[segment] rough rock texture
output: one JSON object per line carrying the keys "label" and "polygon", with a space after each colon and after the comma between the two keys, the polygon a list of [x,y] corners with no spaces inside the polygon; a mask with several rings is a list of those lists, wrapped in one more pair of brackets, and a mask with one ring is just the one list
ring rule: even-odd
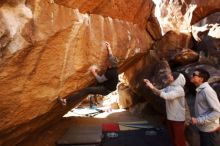
{"label": "rough rock texture", "polygon": [[134,95],[131,89],[128,81],[125,75],[123,74],[125,73],[123,73],[119,75],[119,81],[120,81],[117,86],[118,98],[118,105],[120,109],[125,109],[131,107],[133,104],[134,106]]}
{"label": "rough rock texture", "polygon": [[170,65],[173,67],[176,66],[186,65],[194,62],[197,61],[199,56],[198,55],[195,51],[192,50],[193,46],[192,38],[191,34],[187,33],[182,33],[171,31],[169,31],[159,40],[154,43],[153,48],[155,49],[156,53],[159,58],[164,58],[168,60]]}
{"label": "rough rock texture", "polygon": [[200,51],[200,62],[214,64],[212,65],[220,66],[220,12],[217,12],[205,18],[194,25],[192,27],[192,33],[197,43],[196,44],[197,51]]}
{"label": "rough rock texture", "polygon": [[198,53],[197,53],[194,51],[190,49],[182,49],[182,50],[175,54],[174,55],[172,59],[170,61],[170,65],[173,66],[180,66],[189,64],[197,61],[199,57]]}
{"label": "rough rock texture", "polygon": [[16,5],[17,3],[15,2],[13,3],[8,3],[10,4],[5,3],[5,4],[1,6],[0,13],[1,18],[0,23],[2,24],[0,30],[0,49],[1,59],[21,49],[25,48],[29,46],[30,46],[30,42],[26,40],[26,37],[21,36],[24,35],[25,35],[25,31],[22,31],[22,29],[26,27],[24,26],[30,21],[32,17],[32,13],[31,11],[23,2],[18,5]]}
{"label": "rough rock texture", "polygon": [[91,1],[83,0],[79,1],[73,0],[54,0],[54,2],[72,8],[77,8],[82,13],[89,13],[98,14],[103,16],[107,16],[111,17],[115,19],[125,20],[137,24],[142,28],[146,28],[150,35],[155,39],[157,39],[161,37],[161,32],[160,28],[159,23],[155,17],[154,14],[154,3],[150,0],[138,0],[134,1],[128,0],[89,0]]}
{"label": "rough rock texture", "polygon": [[132,96],[133,94],[129,86],[124,83],[120,83],[118,86],[118,92],[119,96],[118,103],[120,109],[125,109],[131,107],[133,103],[133,96]]}
{"label": "rough rock texture", "polygon": [[152,37],[154,40],[159,40],[162,36],[161,31],[160,24],[158,20],[155,15],[155,9],[154,8],[151,12],[151,14],[148,18],[147,21],[146,29]]}
{"label": "rough rock texture", "polygon": [[160,10],[159,14],[159,18],[158,18],[163,32],[164,34],[169,31],[171,30],[177,32],[183,31],[188,32],[190,28],[189,27],[189,26],[185,20],[184,17],[185,12],[186,14],[186,9],[183,13],[182,10],[182,8],[186,7],[185,2],[182,3],[182,1],[174,0],[175,1],[167,0],[161,0],[161,2],[159,6],[159,10]]}
{"label": "rough rock texture", "polygon": [[[158,112],[164,114],[164,101],[157,97],[143,85],[143,78],[148,78],[159,88],[165,87],[166,74],[171,71],[173,65],[185,73],[190,75],[188,71],[194,69],[194,67],[188,68],[187,64],[197,61],[199,51],[203,52],[199,59],[200,65],[209,64],[208,70],[212,73],[212,69],[219,70],[219,14],[208,17],[200,22],[199,20],[214,12],[219,10],[220,5],[218,0],[205,1],[201,0],[169,1],[164,0],[161,6],[161,19],[159,19],[161,25],[165,36],[161,37],[160,28],[157,20],[154,15],[154,5],[151,0],[47,0],[8,0],[0,2],[0,98],[0,115],[1,119],[0,126],[0,145],[7,146],[12,146],[17,144],[33,133],[39,132],[53,122],[59,120],[66,111],[75,105],[63,108],[55,101],[58,95],[65,97],[72,93],[91,85],[94,81],[94,77],[89,73],[88,68],[95,63],[100,69],[101,74],[106,68],[107,52],[103,42],[108,40],[112,47],[113,54],[119,58],[119,72],[124,72],[130,84],[129,92],[131,91],[135,93],[140,97],[147,100],[147,105],[153,106]],[[215,72],[218,74],[212,74],[210,81],[215,89],[219,89],[219,72]],[[193,29],[194,42],[190,33]],[[170,65],[164,60],[162,58],[168,59]],[[192,28],[190,26],[197,22]],[[208,24],[206,28],[202,26]],[[197,30],[198,26],[202,29]],[[209,47],[203,47],[205,45]]]}
{"label": "rough rock texture", "polygon": [[115,19],[119,19],[128,21],[145,26],[147,19],[144,19],[149,17],[153,8],[153,4],[152,1],[140,0],[135,1],[123,0],[92,0],[88,2],[87,0],[82,0],[77,2],[74,0],[54,0],[54,2],[71,8],[75,8],[79,9],[79,11],[83,13],[87,13],[98,14],[103,16],[107,16],[111,17]]}
{"label": "rough rock texture", "polygon": [[[154,48],[156,51],[158,57],[161,58],[165,58],[170,61],[170,60],[174,61],[171,63],[175,63],[175,58],[178,62],[178,55],[181,59],[180,54],[184,54],[184,50],[189,50],[190,47],[191,49],[193,45],[192,43],[192,39],[191,34],[187,33],[180,33],[172,31],[170,31],[166,33],[161,39],[154,43]],[[185,59],[183,56],[182,59],[183,58],[182,62],[184,62],[187,64],[186,60],[189,62],[187,63],[193,62],[195,61],[198,55],[194,52],[191,50],[192,51],[188,51],[188,56],[186,52],[185,55]]]}
{"label": "rough rock texture", "polygon": [[164,101],[160,98],[155,96],[144,84],[143,79],[146,78],[152,81],[156,86],[156,87],[160,89],[166,86],[166,81],[167,77],[166,75],[171,72],[170,67],[167,61],[165,60],[160,60],[159,58],[155,57],[153,52],[152,54],[150,51],[150,54],[141,56],[141,60],[140,60],[131,67],[125,71],[125,75],[127,78],[130,84],[132,91],[136,93],[139,97],[141,97],[147,100],[155,109],[157,111],[160,113],[165,114],[165,106]]}
{"label": "rough rock texture", "polygon": [[195,4],[196,6],[194,10],[194,8],[190,8],[193,10],[191,17],[190,25],[194,24],[203,18],[213,13],[220,11],[220,1],[216,0],[208,0],[210,1],[202,0],[196,0]]}
{"label": "rough rock texture", "polygon": [[159,20],[162,27],[163,32],[166,33],[166,32],[171,30],[176,31],[180,31],[189,32],[191,28],[189,27],[193,24],[197,22],[203,18],[215,12],[220,11],[220,1],[216,0],[208,0],[210,1],[202,0],[181,0],[183,1],[175,0],[162,0],[160,7],[160,16]]}
{"label": "rough rock texture", "polygon": [[[147,22],[145,18],[151,13],[145,6],[149,4],[146,0],[146,5],[142,5],[144,1],[136,2],[132,2],[132,8],[136,6],[137,15],[141,17],[134,20],[127,16],[122,20],[122,13],[115,13],[114,8],[107,13],[87,14],[81,14],[78,10],[57,4],[52,0],[20,0],[13,3],[9,1],[1,3],[0,14],[0,24],[0,49],[1,53],[0,68],[0,108],[1,112],[0,133],[0,145],[9,146],[15,145],[21,141],[37,129],[39,131],[50,123],[59,119],[71,106],[64,109],[57,103],[56,98],[59,94],[63,97],[90,85],[95,79],[88,70],[91,65],[96,64],[100,69],[100,73],[106,69],[107,51],[103,43],[105,41],[109,41],[112,47],[113,54],[119,58],[121,70],[125,69],[127,60],[133,58],[138,54],[148,51],[151,47],[153,42],[151,36],[146,32],[144,27],[140,26]],[[104,4],[100,5],[99,11],[111,8],[107,0]],[[126,8],[131,6],[125,3],[127,7],[119,7],[121,12],[124,12]],[[110,18],[118,14],[118,19]],[[141,25],[134,24],[134,21],[138,23],[139,19]],[[81,4],[78,0],[75,4]]]}

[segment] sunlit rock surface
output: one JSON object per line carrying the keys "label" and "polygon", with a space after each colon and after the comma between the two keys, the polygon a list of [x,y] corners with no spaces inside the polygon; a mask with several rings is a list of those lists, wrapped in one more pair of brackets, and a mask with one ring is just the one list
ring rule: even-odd
{"label": "sunlit rock surface", "polygon": [[126,77],[125,77],[124,73],[123,73],[119,75],[119,81],[120,81],[117,86],[118,98],[118,104],[119,108],[124,109],[128,108],[135,104],[134,101],[135,103],[134,99],[134,95],[129,85],[129,82],[128,82]]}
{"label": "sunlit rock surface", "polygon": [[[190,7],[191,11],[193,11],[191,17],[187,18],[190,20],[189,18],[191,18],[190,24],[192,25],[194,24],[203,18],[207,16],[216,12],[220,11],[220,1],[216,0],[208,0],[210,1],[202,0],[197,0],[194,2],[194,6]],[[191,2],[192,4],[193,6],[193,1]]]}
{"label": "sunlit rock surface", "polygon": [[1,18],[0,23],[2,24],[0,30],[0,39],[1,37],[0,44],[0,49],[1,59],[6,56],[26,47],[30,47],[31,44],[30,43],[26,38],[25,36],[27,32],[26,32],[22,30],[26,27],[25,25],[30,21],[33,16],[31,11],[24,3],[20,3],[16,5],[15,6],[16,2],[12,3],[12,2],[8,4],[6,3],[1,6],[0,12]]}
{"label": "sunlit rock surface", "polygon": [[173,66],[182,65],[186,65],[194,62],[198,60],[198,54],[190,48],[194,48],[193,47],[192,37],[190,33],[182,33],[171,31],[170,31],[166,33],[161,39],[154,43],[154,48],[157,54],[158,58],[165,58],[171,63],[169,64]]}
{"label": "sunlit rock surface", "polygon": [[[147,9],[145,4],[143,7],[138,7],[137,15],[141,17],[142,10],[148,14],[143,13],[144,16],[134,20],[127,17],[122,19],[123,15],[119,12],[116,20],[110,13],[82,14],[79,10],[57,4],[52,0],[21,0],[13,2],[8,1],[1,4],[0,13],[0,24],[0,48],[1,52],[0,69],[0,108],[1,112],[0,133],[0,145],[9,146],[16,145],[33,132],[41,130],[51,122],[58,120],[70,107],[64,109],[57,103],[56,98],[59,95],[63,97],[91,85],[95,79],[88,70],[91,65],[96,64],[100,69],[100,73],[106,69],[107,61],[107,51],[104,45],[104,41],[110,42],[114,56],[117,56],[120,62],[120,68],[125,68],[125,63],[130,59],[141,53],[146,52],[150,49],[153,43],[151,36],[145,31],[145,27],[133,23],[144,20],[140,24],[146,24],[146,20],[141,18],[148,16],[151,12]],[[120,11],[124,12],[129,6],[125,7],[119,7]],[[107,10],[110,7],[107,1],[100,8],[104,5]],[[117,13],[111,9],[112,13],[117,17]]]}
{"label": "sunlit rock surface", "polygon": [[76,0],[54,0],[54,2],[71,8],[77,8],[82,13],[98,14],[104,16],[108,16],[117,19],[128,21],[138,25],[143,28],[146,28],[150,35],[155,39],[159,39],[161,36],[161,32],[158,21],[155,17],[154,12],[154,3],[150,0],[135,0],[137,1],[131,0],[110,0],[112,1],[106,0],[91,0],[89,1],[85,0],[81,0],[76,2]]}
{"label": "sunlit rock surface", "polygon": [[[39,132],[49,125],[61,118],[64,113],[75,105],[63,108],[57,103],[56,98],[58,95],[65,97],[72,93],[91,85],[95,80],[91,73],[87,70],[91,65],[96,64],[100,69],[101,74],[106,69],[107,51],[103,43],[107,41],[111,43],[113,54],[119,58],[119,72],[124,72],[129,84],[128,92],[121,93],[129,96],[129,103],[121,104],[122,108],[130,105],[132,101],[135,97],[145,99],[148,105],[153,107],[158,113],[165,114],[165,108],[164,101],[160,98],[155,96],[143,83],[143,78],[148,78],[160,89],[166,86],[166,74],[175,69],[183,72],[190,77],[190,73],[197,67],[203,67],[209,64],[207,68],[210,72],[212,76],[210,82],[219,94],[219,72],[213,72],[219,69],[219,14],[217,13],[212,16],[207,15],[219,10],[219,1],[213,0],[207,2],[202,0],[192,1],[164,1],[160,6],[160,25],[154,14],[156,10],[152,1],[148,0],[111,0],[92,0],[88,1],[84,0],[8,0],[0,2],[0,97],[0,114],[1,118],[0,127],[0,145],[7,146],[12,146],[19,143],[33,133]],[[161,34],[160,26],[165,34],[163,37]]]}
{"label": "sunlit rock surface", "polygon": [[168,0],[161,0],[160,9],[160,13],[159,20],[161,24],[163,32],[165,33],[171,30],[176,31],[180,31],[187,32],[191,30],[191,25],[194,24],[203,18],[215,12],[216,12],[220,11],[220,1],[216,0],[208,0],[210,1],[202,0],[195,0],[197,1],[191,0],[181,0],[183,1],[175,0],[174,1]]}
{"label": "sunlit rock surface", "polygon": [[85,13],[99,14],[99,15],[112,17],[112,18],[124,20],[132,22],[138,24],[145,25],[148,17],[149,17],[153,8],[153,2],[148,0],[138,0],[134,1],[120,0],[108,1],[110,0],[93,0],[89,1],[85,0],[78,1],[74,0],[54,0],[54,2],[71,8],[75,8],[79,9],[80,12]]}
{"label": "sunlit rock surface", "polygon": [[200,50],[200,62],[214,64],[212,65],[220,66],[220,12],[219,12],[212,14],[192,26],[192,33],[197,43],[196,42],[196,47],[199,52]]}
{"label": "sunlit rock surface", "polygon": [[190,34],[178,33],[179,32],[170,31],[166,33],[161,39],[156,42],[155,41],[154,47],[161,59],[162,58],[167,58],[169,60],[175,54],[173,53],[178,53],[176,52],[185,48],[191,48],[192,46],[192,38]]}

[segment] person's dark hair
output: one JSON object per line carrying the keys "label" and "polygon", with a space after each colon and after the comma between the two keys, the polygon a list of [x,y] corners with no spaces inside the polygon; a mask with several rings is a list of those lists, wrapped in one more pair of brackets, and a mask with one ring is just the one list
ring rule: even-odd
{"label": "person's dark hair", "polygon": [[117,58],[118,57],[116,57],[112,55],[110,55],[109,58],[109,63],[110,63],[112,67],[117,67],[118,62],[119,62]]}
{"label": "person's dark hair", "polygon": [[202,78],[203,78],[203,82],[207,82],[210,77],[210,76],[209,72],[203,69],[197,69],[193,72],[197,72],[195,71],[199,72],[198,76]]}
{"label": "person's dark hair", "polygon": [[180,73],[178,72],[172,72],[172,75],[175,81],[177,79]]}

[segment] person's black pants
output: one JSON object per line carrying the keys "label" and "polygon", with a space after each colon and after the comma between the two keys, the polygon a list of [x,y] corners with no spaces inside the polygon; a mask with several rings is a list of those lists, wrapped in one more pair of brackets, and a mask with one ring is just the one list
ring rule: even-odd
{"label": "person's black pants", "polygon": [[220,146],[220,130],[213,132],[208,133],[210,132],[203,132],[199,131],[200,137],[200,146]]}
{"label": "person's black pants", "polygon": [[82,90],[77,93],[74,94],[67,98],[67,104],[70,104],[74,102],[78,102],[84,98],[89,94],[96,94],[105,95],[103,96],[110,94],[108,93],[112,92],[103,86],[91,86],[93,87],[88,87]]}

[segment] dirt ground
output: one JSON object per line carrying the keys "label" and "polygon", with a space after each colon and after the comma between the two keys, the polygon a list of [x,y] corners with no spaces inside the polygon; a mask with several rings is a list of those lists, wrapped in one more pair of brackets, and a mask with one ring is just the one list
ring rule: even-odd
{"label": "dirt ground", "polygon": [[[16,146],[56,146],[56,141],[58,141],[65,133],[70,127],[75,126],[80,126],[87,125],[91,126],[96,125],[102,125],[102,123],[124,122],[141,121],[146,120],[144,121],[148,121],[151,125],[158,126],[163,126],[165,125],[164,121],[166,118],[160,115],[160,116],[153,111],[149,108],[143,109],[145,108],[147,104],[143,103],[133,107],[128,110],[123,110],[117,109],[109,111],[108,110],[93,117],[74,117],[77,116],[72,113],[74,112],[70,112],[63,117],[60,121],[43,130],[39,133],[34,135],[30,135],[26,140]],[[186,137],[189,142],[191,146],[198,146],[198,134],[195,133],[195,131],[193,127],[187,127],[186,130]],[[83,107],[83,108],[88,107],[89,107],[89,105],[88,101],[86,101],[79,105]]]}
{"label": "dirt ground", "polygon": [[30,135],[30,137],[26,140],[19,144],[18,146],[55,146],[56,141],[63,136],[66,131],[72,126],[79,125],[79,126],[86,125],[101,125],[102,123],[117,122],[122,122],[126,121],[127,122],[141,120],[146,120],[146,118],[142,118],[135,116],[128,111],[122,111],[124,112],[119,112],[113,113],[113,112],[105,118],[101,118],[85,117],[68,117],[64,118],[60,121],[47,129],[36,135]]}

